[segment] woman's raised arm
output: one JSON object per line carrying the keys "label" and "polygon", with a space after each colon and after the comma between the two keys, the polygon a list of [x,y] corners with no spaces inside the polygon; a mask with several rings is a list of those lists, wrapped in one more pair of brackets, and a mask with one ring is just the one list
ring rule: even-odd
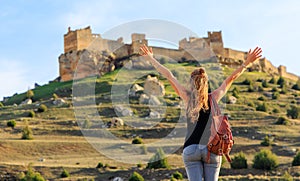
{"label": "woman's raised arm", "polygon": [[224,96],[232,84],[234,80],[236,80],[245,70],[247,66],[255,61],[259,58],[261,57],[262,50],[258,47],[256,47],[253,51],[249,50],[246,61],[242,65],[242,66],[238,68],[224,81],[220,87],[213,92],[215,99],[218,101]]}
{"label": "woman's raised arm", "polygon": [[144,45],[140,47],[140,50],[143,52],[139,54],[143,56],[149,61],[150,61],[154,68],[166,78],[167,78],[171,85],[175,90],[178,95],[183,99],[186,104],[188,101],[187,91],[184,86],[181,85],[171,72],[171,71],[166,68],[166,67],[162,65],[153,57],[153,52],[151,47],[150,49],[145,45]]}

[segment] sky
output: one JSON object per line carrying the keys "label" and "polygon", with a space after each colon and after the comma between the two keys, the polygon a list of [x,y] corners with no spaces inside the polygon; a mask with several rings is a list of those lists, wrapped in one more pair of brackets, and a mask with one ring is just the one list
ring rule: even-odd
{"label": "sky", "polygon": [[196,33],[200,37],[207,37],[207,31],[222,31],[224,47],[245,51],[256,46],[262,47],[264,56],[276,66],[285,65],[288,71],[300,76],[300,63],[298,53],[300,38],[300,1],[294,0],[244,0],[240,1],[234,0],[153,0],[149,1],[133,0],[85,0],[16,0],[12,1],[0,0],[0,21],[1,25],[0,32],[0,101],[5,96],[10,96],[16,93],[22,93],[33,87],[35,83],[43,85],[59,76],[59,69],[58,58],[63,52],[63,36],[67,31],[68,27],[75,29],[91,26],[93,33],[102,34],[122,24],[145,19],[153,19],[173,22],[185,27]]}

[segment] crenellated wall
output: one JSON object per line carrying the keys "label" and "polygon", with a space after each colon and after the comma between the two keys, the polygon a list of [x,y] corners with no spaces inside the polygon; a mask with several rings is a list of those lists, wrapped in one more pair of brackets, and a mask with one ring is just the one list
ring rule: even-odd
{"label": "crenellated wall", "polygon": [[[103,39],[100,34],[92,34],[91,28],[89,26],[83,29],[72,30],[68,27],[68,32],[64,36],[64,53],[59,58],[60,75],[61,81],[66,81],[74,79],[74,73],[78,67],[78,62],[84,60],[80,65],[80,72],[77,77],[82,78],[96,74],[100,75],[113,69],[112,66],[119,66],[124,64],[115,61],[120,61],[137,55],[140,51],[140,46],[144,44],[148,46],[148,41],[145,34],[135,33],[131,35],[132,44],[124,44],[122,37],[116,40]],[[172,49],[160,47],[152,47],[155,55],[170,58],[176,61],[194,60],[199,61],[210,60],[215,56],[220,63],[232,67],[239,67],[245,60],[248,52],[245,52],[228,48],[224,48],[221,31],[217,32],[208,32],[208,36],[203,38],[193,37],[185,38],[179,41],[179,49]],[[273,66],[271,62],[265,58],[263,58],[253,64],[249,69],[253,70],[266,72],[272,75],[279,75],[296,81],[300,78],[294,74],[288,73],[285,66],[281,66],[277,67]],[[101,65],[101,61],[106,63],[103,69],[99,67],[99,62]],[[85,59],[81,57],[86,56]]]}

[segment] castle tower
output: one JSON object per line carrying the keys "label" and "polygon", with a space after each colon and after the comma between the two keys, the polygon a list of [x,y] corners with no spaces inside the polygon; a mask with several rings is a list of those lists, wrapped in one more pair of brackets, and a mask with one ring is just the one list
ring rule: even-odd
{"label": "castle tower", "polygon": [[93,39],[93,37],[90,26],[87,27],[83,29],[79,29],[74,31],[73,32],[69,26],[68,31],[68,33],[64,35],[64,52],[67,53],[71,51],[76,51],[85,49],[89,46]]}
{"label": "castle tower", "polygon": [[132,41],[131,47],[131,51],[130,54],[140,53],[139,52],[140,47],[144,44],[147,45],[148,45],[148,40],[145,39],[145,34],[141,34],[135,33],[131,35]]}
{"label": "castle tower", "polygon": [[211,48],[214,52],[216,54],[223,55],[223,51],[224,47],[222,37],[222,32],[220,31],[218,32],[208,32],[208,38],[209,44]]}

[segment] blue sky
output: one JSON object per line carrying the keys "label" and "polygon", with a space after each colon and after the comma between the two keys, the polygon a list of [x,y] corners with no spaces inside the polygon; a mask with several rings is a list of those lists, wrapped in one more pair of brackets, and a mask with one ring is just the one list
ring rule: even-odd
{"label": "blue sky", "polygon": [[300,75],[300,65],[297,54],[299,48],[300,36],[299,30],[300,26],[300,1],[294,0],[253,0],[249,1],[223,0],[185,0],[160,0],[144,1],[132,0],[128,1],[110,0],[79,1],[75,0],[16,0],[12,1],[0,0],[0,21],[1,25],[0,32],[0,98],[23,92],[33,87],[34,83],[43,84],[58,77],[59,73],[58,66],[58,57],[63,51],[63,37],[69,26],[73,29],[83,28],[90,25],[93,32],[102,34],[119,25],[137,20],[148,19],[155,19],[173,22],[188,28],[201,37],[207,36],[207,31],[222,31],[225,47],[245,51],[258,45],[262,47],[264,56],[272,62],[275,66],[286,65],[289,72]]}

